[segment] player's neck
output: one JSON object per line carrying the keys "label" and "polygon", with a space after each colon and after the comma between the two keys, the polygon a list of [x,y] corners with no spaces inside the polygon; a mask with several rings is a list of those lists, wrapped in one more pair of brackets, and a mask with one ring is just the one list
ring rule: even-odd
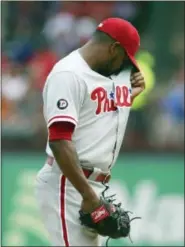
{"label": "player's neck", "polygon": [[[99,67],[99,66],[102,62],[103,61],[98,61],[98,57],[100,57],[101,57],[98,51],[100,49],[97,47],[90,44],[92,43],[88,43],[86,44],[82,47],[79,50],[80,53],[83,58],[88,65],[92,70],[97,71]],[[97,55],[98,53],[98,56]]]}

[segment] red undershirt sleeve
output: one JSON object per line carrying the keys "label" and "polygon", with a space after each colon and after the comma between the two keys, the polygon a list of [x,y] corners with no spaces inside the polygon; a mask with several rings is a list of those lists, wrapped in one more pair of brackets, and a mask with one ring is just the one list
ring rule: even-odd
{"label": "red undershirt sleeve", "polygon": [[72,139],[72,135],[74,131],[75,125],[73,123],[69,122],[65,122],[61,121],[62,122],[54,122],[49,128],[49,141],[59,140],[64,139],[62,140],[67,140],[71,141]]}

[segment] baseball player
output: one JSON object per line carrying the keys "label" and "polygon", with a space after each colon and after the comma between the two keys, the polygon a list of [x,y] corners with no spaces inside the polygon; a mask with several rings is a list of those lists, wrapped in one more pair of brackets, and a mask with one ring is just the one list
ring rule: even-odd
{"label": "baseball player", "polygon": [[[111,171],[117,159],[124,135],[133,99],[145,89],[145,83],[134,56],[139,48],[140,40],[137,30],[127,21],[117,18],[108,18],[101,23],[90,40],[82,47],[74,51],[57,63],[48,76],[44,88],[43,93],[44,115],[48,131],[48,141],[46,150],[47,158],[44,166],[38,173],[36,181],[36,195],[44,223],[48,231],[53,246],[101,246],[101,235],[108,236],[112,235],[99,228],[101,221],[117,210],[112,203],[109,212],[102,198],[102,194],[109,183],[111,176]],[[106,224],[107,232],[112,228]],[[128,68],[132,68],[128,76]],[[125,237],[129,231],[129,225]],[[109,198],[107,204],[111,203]]]}

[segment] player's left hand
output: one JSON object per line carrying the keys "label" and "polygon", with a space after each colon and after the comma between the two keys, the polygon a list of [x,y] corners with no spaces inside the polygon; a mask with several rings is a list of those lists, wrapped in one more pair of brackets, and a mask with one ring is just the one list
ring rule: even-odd
{"label": "player's left hand", "polygon": [[132,102],[136,96],[137,97],[140,93],[142,93],[144,91],[145,87],[145,80],[141,72],[136,72],[132,71],[131,73],[130,82],[131,80],[132,92]]}
{"label": "player's left hand", "polygon": [[126,237],[129,235],[130,229],[130,219],[127,211],[124,211],[122,207],[121,209],[121,204],[116,205],[114,204],[109,200],[103,197],[101,197],[101,205],[95,209],[95,210],[90,213],[85,213],[82,209],[79,211],[81,224],[88,229],[97,233],[102,236],[107,236],[111,238],[117,238]]}

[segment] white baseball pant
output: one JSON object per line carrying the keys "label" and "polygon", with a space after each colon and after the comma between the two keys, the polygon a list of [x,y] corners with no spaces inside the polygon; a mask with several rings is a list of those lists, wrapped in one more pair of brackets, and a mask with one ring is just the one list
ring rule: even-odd
{"label": "white baseball pant", "polygon": [[[38,172],[36,180],[36,197],[44,224],[49,233],[50,238],[52,246],[101,246],[103,239],[98,235],[94,233],[88,234],[85,230],[81,225],[79,219],[79,211],[81,204],[82,200],[81,196],[68,180],[62,174],[53,171],[51,165],[45,164],[43,168]],[[100,182],[95,182],[89,180],[89,182],[97,194],[98,196],[105,190],[105,186]]]}

